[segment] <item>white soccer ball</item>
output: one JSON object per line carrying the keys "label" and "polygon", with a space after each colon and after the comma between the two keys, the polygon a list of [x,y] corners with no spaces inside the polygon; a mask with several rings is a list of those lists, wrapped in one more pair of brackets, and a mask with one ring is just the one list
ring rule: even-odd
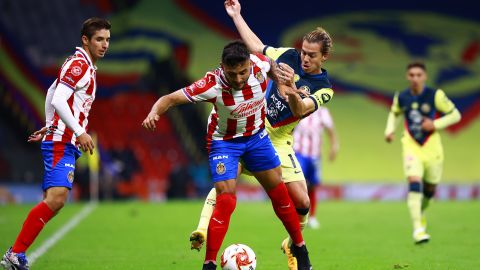
{"label": "white soccer ball", "polygon": [[224,251],[221,256],[221,264],[222,270],[255,270],[256,266],[256,256],[253,250],[249,247],[243,244],[234,244],[227,247]]}

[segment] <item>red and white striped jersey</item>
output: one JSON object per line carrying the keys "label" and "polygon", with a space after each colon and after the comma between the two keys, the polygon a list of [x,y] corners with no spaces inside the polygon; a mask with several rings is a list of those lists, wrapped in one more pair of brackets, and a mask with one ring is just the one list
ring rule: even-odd
{"label": "red and white striped jersey", "polygon": [[[62,66],[55,81],[50,87],[49,91],[56,89],[59,84],[62,84],[73,90],[73,93],[68,100],[68,106],[81,127],[88,131],[88,117],[93,102],[95,98],[96,88],[96,68],[88,55],[83,48],[77,47],[74,55],[68,57]],[[68,128],[56,112],[54,111],[52,120],[46,123],[49,127],[46,135],[43,141],[59,141],[76,145],[76,136],[72,130]],[[50,103],[45,106],[53,107]]]}
{"label": "red and white striped jersey", "polygon": [[270,69],[270,60],[266,57],[262,55],[256,55],[250,54],[251,65],[251,69],[249,78],[243,89],[233,89],[228,83],[226,79],[222,68],[220,67],[213,71],[206,74],[205,77],[197,81],[191,85],[182,89],[186,97],[192,102],[211,102],[214,106],[208,120],[207,137],[207,142],[214,140],[228,140],[234,138],[245,136],[250,136],[256,133],[264,127],[266,101],[264,97],[267,87],[267,73]]}
{"label": "red and white striped jersey", "polygon": [[322,137],[324,128],[333,128],[333,121],[331,115],[326,107],[319,107],[317,110],[307,117],[301,120],[297,126],[294,131],[294,148],[295,152],[299,153],[304,156],[314,158],[319,158],[321,155]]}

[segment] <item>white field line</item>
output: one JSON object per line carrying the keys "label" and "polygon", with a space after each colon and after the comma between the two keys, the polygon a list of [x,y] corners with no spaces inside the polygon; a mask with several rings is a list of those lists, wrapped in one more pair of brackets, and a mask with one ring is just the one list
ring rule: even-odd
{"label": "white field line", "polygon": [[28,257],[29,265],[33,265],[37,259],[43,255],[53,246],[60,240],[71,230],[76,226],[86,217],[97,207],[97,203],[89,203],[83,207],[81,211],[76,214],[65,224],[57,231],[50,237],[43,242],[37,249],[30,253]]}

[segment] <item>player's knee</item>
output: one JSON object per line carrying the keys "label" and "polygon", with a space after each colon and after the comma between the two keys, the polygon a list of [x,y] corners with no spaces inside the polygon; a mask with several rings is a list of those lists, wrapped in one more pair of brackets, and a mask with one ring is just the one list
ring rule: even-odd
{"label": "player's knee", "polygon": [[424,188],[423,193],[424,197],[430,199],[433,197],[434,197],[435,193],[435,187],[430,187],[428,188]]}
{"label": "player's knee", "polygon": [[296,201],[295,206],[298,209],[309,209],[310,205],[310,201],[307,195],[306,197]]}
{"label": "player's knee", "polygon": [[413,181],[409,183],[409,191],[412,192],[418,192],[420,193],[422,188],[421,183],[418,181]]}
{"label": "player's knee", "polygon": [[298,214],[304,216],[308,214],[309,212],[309,207],[305,208],[296,208],[297,215]]}
{"label": "player's knee", "polygon": [[50,209],[54,212],[58,212],[59,211],[64,207],[65,203],[65,199],[62,198],[64,197],[55,197],[53,198],[47,198],[45,201],[45,202]]}

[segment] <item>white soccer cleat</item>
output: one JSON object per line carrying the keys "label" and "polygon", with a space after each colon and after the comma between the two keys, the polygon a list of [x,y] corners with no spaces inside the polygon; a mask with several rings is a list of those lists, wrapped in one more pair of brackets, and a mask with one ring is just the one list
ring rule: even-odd
{"label": "white soccer cleat", "polygon": [[415,244],[420,244],[427,243],[430,239],[430,235],[426,233],[425,228],[419,228],[414,231],[413,236]]}

